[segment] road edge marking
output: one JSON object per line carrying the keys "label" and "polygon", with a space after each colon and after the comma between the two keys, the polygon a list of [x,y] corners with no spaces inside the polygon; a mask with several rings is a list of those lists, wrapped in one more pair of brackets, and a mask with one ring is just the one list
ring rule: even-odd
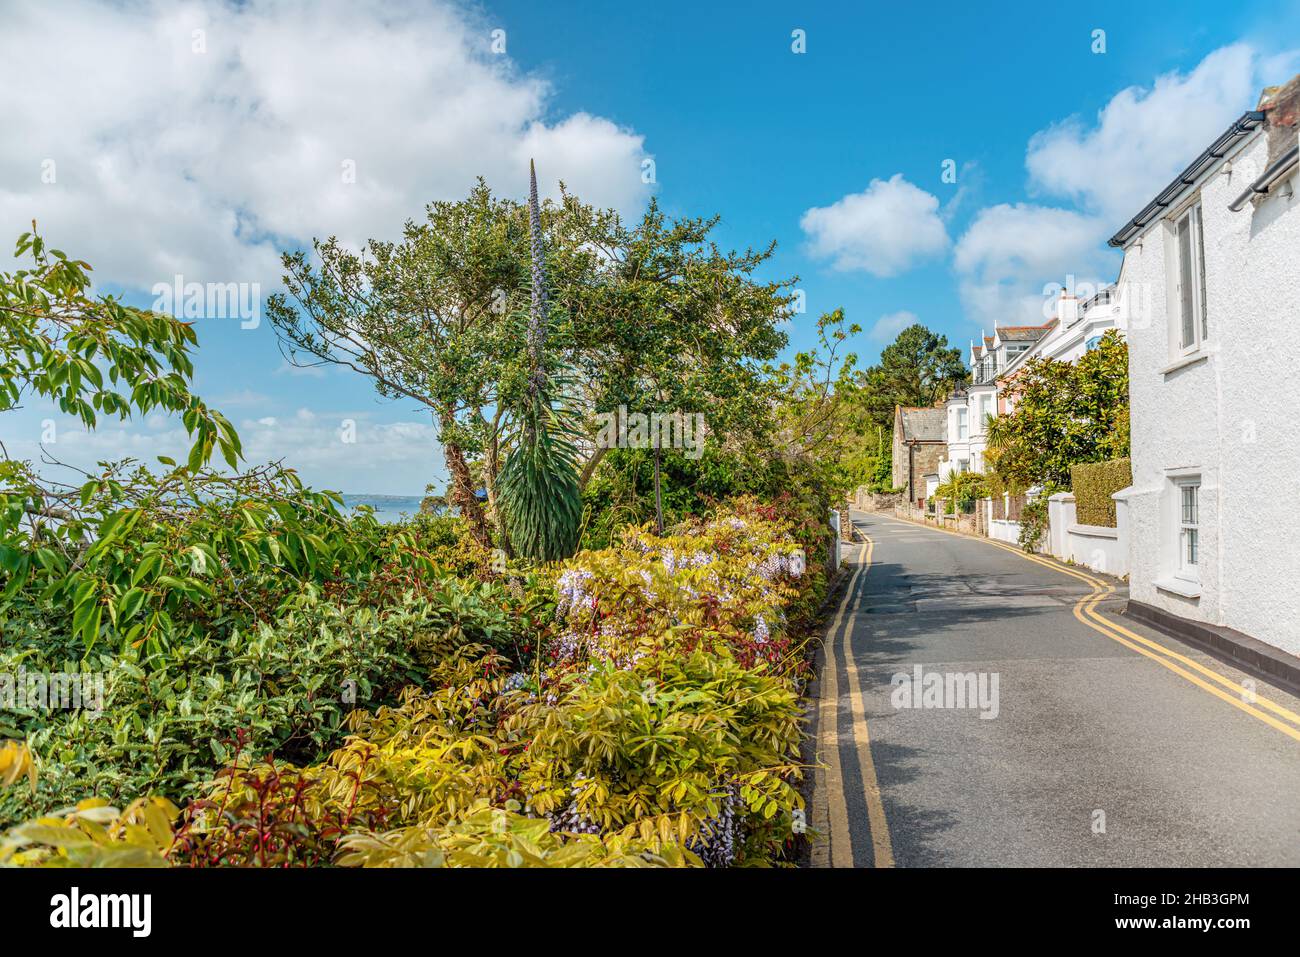
{"label": "road edge marking", "polygon": [[827,634],[824,646],[824,673],[820,684],[819,729],[826,768],[821,774],[826,795],[829,830],[827,837],[829,841],[828,857],[830,867],[853,867],[852,838],[849,826],[842,767],[839,751],[838,715],[839,707],[838,668],[836,661],[836,636],[844,620],[844,612],[852,596],[861,571],[860,564],[851,576],[835,618]]}
{"label": "road edge marking", "polygon": [[[1244,691],[1242,685],[1187,657],[1155,641],[1136,634],[1106,617],[1095,607],[1115,589],[1104,581],[1035,554],[1027,553],[1006,543],[983,537],[967,535],[893,516],[895,520],[993,546],[1050,569],[1086,582],[1093,588],[1093,594],[1080,597],[1074,604],[1074,617],[1093,630],[1153,660],[1195,685],[1300,742],[1300,730],[1282,722],[1199,678],[1168,659],[1176,659],[1205,674],[1226,687]],[[1256,693],[1254,703],[1300,723],[1300,716]],[[1121,637],[1122,632],[1149,648],[1143,648]]]}
{"label": "road edge marking", "polygon": [[[853,719],[852,734],[857,750],[873,850],[873,866],[877,868],[891,868],[895,866],[890,835],[881,792],[871,751],[870,736],[861,687],[853,654],[852,631],[856,613],[861,603],[862,592],[858,591],[844,634],[846,669]],[[874,541],[863,533],[865,541],[859,559],[863,577],[869,575],[874,551]]]}
{"label": "road edge marking", "polygon": [[1280,729],[1296,740],[1300,740],[1300,732],[1251,707],[1255,703],[1300,726],[1300,715],[1258,694],[1254,695],[1255,700],[1249,703],[1225,694],[1163,658],[1157,657],[1125,640],[1121,635],[1140,643],[1148,649],[1200,672],[1225,687],[1240,692],[1246,691],[1241,684],[1188,657],[1153,640],[1137,634],[1104,615],[1098,608],[1100,602],[1114,592],[1114,588],[1103,580],[1066,568],[1047,558],[1029,554],[1001,543],[990,543],[1043,566],[1086,581],[1094,587],[1094,595],[1081,598],[1076,603],[1088,619],[1075,615],[1085,624],[1110,638],[1162,663],[1198,686],[1239,707],[1273,727]]}

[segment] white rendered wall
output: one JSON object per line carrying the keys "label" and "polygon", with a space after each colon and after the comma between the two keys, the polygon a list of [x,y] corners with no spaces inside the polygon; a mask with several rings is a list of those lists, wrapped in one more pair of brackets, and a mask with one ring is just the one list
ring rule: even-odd
{"label": "white rendered wall", "polygon": [[[1213,171],[1201,186],[1209,335],[1202,360],[1175,369],[1168,307],[1176,293],[1166,262],[1169,228],[1165,220],[1154,222],[1126,251],[1120,280],[1135,307],[1129,317],[1133,486],[1122,495],[1129,512],[1130,597],[1182,616],[1234,628],[1296,655],[1300,653],[1300,412],[1293,397],[1300,374],[1300,198],[1277,194],[1233,214],[1227,206],[1263,172],[1267,151],[1265,135],[1259,134],[1231,158],[1231,172]],[[1171,475],[1200,474],[1200,596],[1188,598],[1158,584],[1169,579],[1176,561],[1176,506]]]}

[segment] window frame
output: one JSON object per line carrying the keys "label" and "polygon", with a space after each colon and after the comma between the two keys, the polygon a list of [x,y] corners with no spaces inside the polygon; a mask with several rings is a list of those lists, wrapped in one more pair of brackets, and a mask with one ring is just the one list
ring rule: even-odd
{"label": "window frame", "polygon": [[[1200,584],[1201,538],[1202,524],[1200,520],[1201,491],[1202,485],[1201,476],[1181,476],[1174,480],[1175,495],[1174,508],[1175,512],[1174,533],[1176,556],[1174,575],[1177,579]],[[1189,490],[1193,495],[1191,519],[1187,517],[1185,498]],[[1195,562],[1188,562],[1188,537],[1197,558]]]}
{"label": "window frame", "polygon": [[[1192,356],[1202,350],[1208,337],[1208,311],[1206,301],[1206,278],[1204,258],[1204,238],[1203,203],[1198,195],[1170,216],[1170,230],[1173,248],[1173,272],[1176,297],[1174,314],[1176,357]],[[1187,223],[1187,253],[1192,260],[1187,265],[1187,275],[1191,290],[1185,289],[1184,274],[1184,253],[1181,230],[1183,223]],[[1190,340],[1184,340],[1188,320],[1190,320]],[[1190,316],[1184,316],[1185,309],[1190,309]]]}
{"label": "window frame", "polygon": [[961,405],[956,410],[957,441],[966,441],[970,438],[969,419],[969,411],[966,405]]}

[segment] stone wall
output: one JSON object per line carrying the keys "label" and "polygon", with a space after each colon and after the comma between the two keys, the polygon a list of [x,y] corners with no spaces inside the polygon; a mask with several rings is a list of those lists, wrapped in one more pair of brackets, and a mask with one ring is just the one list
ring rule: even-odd
{"label": "stone wall", "polygon": [[867,486],[859,486],[855,491],[852,500],[853,507],[862,510],[884,512],[891,512],[898,505],[906,503],[906,495],[902,493],[876,493],[869,491]]}

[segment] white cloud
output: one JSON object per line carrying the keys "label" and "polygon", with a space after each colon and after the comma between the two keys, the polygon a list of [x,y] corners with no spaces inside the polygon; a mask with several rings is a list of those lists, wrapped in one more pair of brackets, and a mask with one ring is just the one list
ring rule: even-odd
{"label": "white cloud", "polygon": [[1071,210],[1024,204],[1002,204],[982,210],[957,242],[953,259],[967,316],[991,330],[994,324],[1042,323],[1051,312],[1044,307],[1056,292],[1045,288],[1051,283],[1063,283],[1070,274],[1081,281],[1098,282],[1098,277],[1113,276],[1112,257],[1103,251],[1102,242],[1106,234],[1106,224],[1096,217]]}
{"label": "white cloud", "polygon": [[[234,421],[242,443],[247,467],[278,460],[297,470],[307,485],[349,492],[387,494],[417,494],[427,482],[445,482],[445,468],[433,425],[419,422],[377,422],[369,413],[352,411],[299,412],[289,417],[250,417]],[[80,423],[57,412],[36,406],[7,414],[5,444],[9,456],[39,463],[44,455],[79,468],[93,469],[96,462],[133,458],[154,467],[160,454],[184,462],[192,442],[179,422],[166,422],[150,431],[112,420],[102,421],[96,431],[86,432]],[[40,469],[50,480],[73,481],[75,476],[56,466],[44,465]],[[53,436],[46,435],[45,416],[54,421]],[[227,470],[218,456],[212,467]]]}
{"label": "white cloud", "polygon": [[1026,203],[988,207],[978,214],[956,244],[954,262],[967,317],[991,330],[993,323],[1040,322],[1052,314],[1050,285],[1075,277],[1076,284],[1101,284],[1114,280],[1117,259],[1103,248],[1104,239],[1132,217],[1218,136],[1234,118],[1253,106],[1262,86],[1291,76],[1300,60],[1295,51],[1264,57],[1248,44],[1238,43],[1215,50],[1188,73],[1170,72],[1156,77],[1150,88],[1128,87],[1113,96],[1091,124],[1073,116],[1034,134],[1028,145],[1026,159],[1031,193],[1053,195],[1077,206],[1073,209]]}
{"label": "white cloud", "polygon": [[[275,370],[275,375],[286,375],[294,377],[324,378],[330,366],[323,364],[307,364],[299,365],[291,363],[286,360]],[[302,356],[301,361],[305,363],[315,362],[309,356]]]}
{"label": "white cloud", "polygon": [[[405,219],[419,216],[429,200],[464,197],[480,173],[498,193],[524,195],[529,157],[537,158],[539,180],[552,196],[560,179],[586,201],[633,211],[649,194],[641,179],[643,137],[606,119],[582,113],[552,118],[548,85],[489,51],[490,31],[500,25],[455,0],[389,4],[196,0],[176,5],[161,0],[115,5],[67,0],[8,9],[0,36],[0,112],[6,119],[0,151],[0,239],[8,243],[35,218],[52,243],[93,262],[97,279],[144,289],[179,272],[191,281],[278,281],[278,249],[331,234],[352,245],[371,236],[396,238]],[[42,183],[44,161],[54,161],[55,183]],[[355,164],[355,183],[344,183],[345,164]],[[200,29],[205,52],[193,50]]]}
{"label": "white cloud", "polygon": [[902,310],[881,316],[873,325],[868,333],[869,339],[875,342],[892,342],[902,330],[919,322],[917,314],[906,310]]}
{"label": "white cloud", "polygon": [[1108,225],[1116,229],[1133,216],[1198,155],[1237,117],[1254,106],[1262,86],[1287,80],[1292,73],[1278,74],[1294,66],[1294,53],[1264,58],[1248,45],[1239,43],[1217,49],[1186,75],[1175,71],[1158,76],[1151,88],[1129,87],[1112,97],[1091,125],[1074,116],[1037,133],[1030,141],[1026,161],[1032,187],[1044,193],[1066,197],[1105,217]]}
{"label": "white cloud", "polygon": [[943,252],[949,246],[949,237],[939,213],[939,199],[905,180],[900,173],[887,180],[874,179],[863,192],[846,196],[827,207],[810,208],[801,219],[800,226],[810,239],[810,251],[814,256],[833,259],[834,268],[841,270],[862,270],[879,277],[889,277],[904,271],[920,260]]}

